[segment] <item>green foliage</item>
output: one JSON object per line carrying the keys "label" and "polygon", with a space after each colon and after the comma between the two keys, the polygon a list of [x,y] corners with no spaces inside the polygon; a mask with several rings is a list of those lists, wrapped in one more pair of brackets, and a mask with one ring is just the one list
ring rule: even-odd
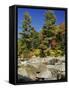
{"label": "green foliage", "polygon": [[45,12],[45,23],[47,28],[50,29],[48,28],[55,24],[56,20],[56,18],[53,12],[54,11],[48,10],[46,14]]}
{"label": "green foliage", "polygon": [[31,18],[28,12],[25,12],[24,17],[24,19],[22,24],[22,28],[24,31],[27,30],[25,31],[30,30],[31,24]]}
{"label": "green foliage", "polygon": [[58,56],[62,56],[62,51],[58,49],[50,49],[46,52],[47,56],[53,56],[57,57]]}
{"label": "green foliage", "polygon": [[35,49],[34,52],[35,57],[36,56],[40,56],[40,49]]}
{"label": "green foliage", "polygon": [[[27,11],[24,15],[24,18],[22,22],[22,30],[19,34],[20,36],[18,40],[18,55],[24,58],[26,57],[27,58],[31,57],[35,55],[36,57],[40,56],[38,57],[54,56],[56,57],[59,56],[64,55],[65,51],[64,53],[65,49],[64,51],[65,47],[64,45],[65,37],[64,29],[65,31],[64,24],[59,25],[55,25],[56,21],[56,17],[54,13],[55,12],[53,12],[50,10],[48,10],[45,14],[45,21],[44,21],[45,23],[41,29],[41,31],[39,32],[36,31],[34,27],[32,27],[31,22],[31,17]],[[53,39],[55,39],[57,43],[56,45],[52,45],[54,46],[52,47],[51,43]]]}
{"label": "green foliage", "polygon": [[35,31],[34,27],[33,29],[32,27],[30,31],[31,35],[30,34],[31,42],[31,47],[32,49],[40,47],[39,46],[39,33]]}

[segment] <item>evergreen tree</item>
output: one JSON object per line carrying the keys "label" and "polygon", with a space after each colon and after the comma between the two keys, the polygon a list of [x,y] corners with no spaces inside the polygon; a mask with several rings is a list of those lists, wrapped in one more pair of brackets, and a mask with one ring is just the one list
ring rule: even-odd
{"label": "evergreen tree", "polygon": [[39,33],[37,32],[36,31],[33,26],[30,31],[31,35],[30,34],[31,42],[31,46],[32,50],[35,49],[39,48]]}
{"label": "evergreen tree", "polygon": [[49,10],[45,13],[45,25],[48,30],[52,28],[55,24],[56,20],[56,18],[53,11]]}
{"label": "evergreen tree", "polygon": [[31,32],[30,34],[31,26],[31,18],[28,12],[25,12],[24,17],[24,19],[22,23],[22,32],[18,33],[20,34],[20,39],[22,44],[21,48],[23,49],[21,49],[23,53],[24,57],[28,57],[28,55],[30,47],[31,42],[30,37]]}
{"label": "evergreen tree", "polygon": [[64,51],[65,51],[64,49],[65,45],[64,47],[65,35],[65,24],[63,23],[59,25],[54,24],[56,23],[56,17],[53,11],[49,10],[45,13],[45,15],[44,24],[40,32],[37,32],[33,26],[31,24],[31,17],[28,12],[25,12],[24,14],[24,18],[22,22],[22,31],[18,34],[20,35],[18,41],[18,55],[21,56],[25,57],[27,58],[32,56],[33,55],[37,56],[44,57],[48,55],[51,55],[56,56],[61,54],[64,55]]}
{"label": "evergreen tree", "polygon": [[[31,22],[31,18],[28,12],[27,11],[24,15],[24,19],[22,25],[22,32],[20,32],[20,36],[21,48],[19,51],[22,53],[23,53],[24,58],[25,57],[29,57],[30,52],[34,53],[33,52],[33,50],[38,48],[39,44],[39,33],[35,31],[37,30],[34,29],[34,27],[32,27]],[[20,51],[20,50],[21,50],[22,51]]]}
{"label": "evergreen tree", "polygon": [[55,25],[56,19],[55,15],[54,14],[51,10],[48,10],[45,14],[45,23],[41,31],[40,36],[40,43],[41,55],[42,57],[46,56],[45,52],[48,47],[49,49],[50,44],[49,43],[52,38],[53,38],[53,34],[52,31]]}

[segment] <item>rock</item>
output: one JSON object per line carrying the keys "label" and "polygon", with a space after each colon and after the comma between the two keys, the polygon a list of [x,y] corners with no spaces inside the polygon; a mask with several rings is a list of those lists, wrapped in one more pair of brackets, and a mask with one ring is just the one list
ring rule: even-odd
{"label": "rock", "polygon": [[[65,77],[65,62],[64,57],[51,57],[43,58],[38,57],[34,58],[29,59],[31,60],[26,59],[23,61],[21,61],[19,60],[18,64],[19,62],[18,66],[19,64],[18,70],[18,74],[24,77],[30,78],[32,80],[54,80],[61,79]],[[37,73],[38,72],[40,73]]]}
{"label": "rock", "polygon": [[47,70],[40,72],[38,76],[40,78],[46,78],[44,79],[52,78],[52,76],[51,72],[47,69]]}
{"label": "rock", "polygon": [[19,75],[18,73],[18,78],[20,81],[21,83],[21,81],[24,82],[29,81],[33,81],[33,80],[25,76]]}

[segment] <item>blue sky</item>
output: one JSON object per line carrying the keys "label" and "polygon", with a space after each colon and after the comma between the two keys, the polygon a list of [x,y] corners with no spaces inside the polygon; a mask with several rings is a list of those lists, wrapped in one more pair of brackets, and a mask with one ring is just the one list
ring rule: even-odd
{"label": "blue sky", "polygon": [[[21,32],[21,29],[19,28],[21,25],[24,18],[23,16],[25,12],[28,12],[32,19],[32,24],[31,22],[32,26],[36,29],[35,30],[39,32],[44,24],[44,13],[47,11],[44,9],[37,9],[23,8],[18,8],[18,32]],[[56,23],[57,25],[63,23],[65,20],[65,12],[62,10],[53,10],[55,15],[56,15],[57,20]]]}

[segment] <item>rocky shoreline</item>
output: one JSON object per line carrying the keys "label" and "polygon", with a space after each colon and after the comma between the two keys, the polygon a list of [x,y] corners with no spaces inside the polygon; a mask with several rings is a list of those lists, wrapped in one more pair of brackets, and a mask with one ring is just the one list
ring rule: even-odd
{"label": "rocky shoreline", "polygon": [[[52,57],[40,58],[38,57],[34,58],[29,59],[31,60],[24,59],[26,60],[19,60],[18,63],[18,76],[19,74],[18,79],[22,79],[20,80],[24,79],[24,77],[27,77],[26,80],[26,82],[28,77],[28,81],[29,80],[34,80],[32,81],[39,80],[58,80],[66,78],[65,77],[65,56],[61,57]],[[22,77],[20,77],[21,75]]]}

